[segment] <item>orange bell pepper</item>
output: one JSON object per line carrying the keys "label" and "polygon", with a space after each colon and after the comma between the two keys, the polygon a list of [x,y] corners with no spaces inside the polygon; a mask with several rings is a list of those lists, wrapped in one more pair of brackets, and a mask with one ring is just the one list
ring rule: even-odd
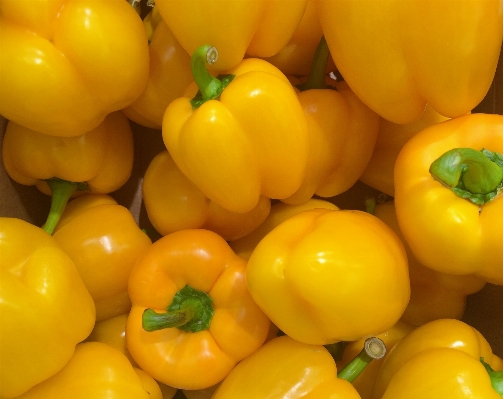
{"label": "orange bell pepper", "polygon": [[251,255],[246,270],[246,280],[252,297],[281,331],[295,339],[306,343],[322,345],[343,341],[352,341],[384,332],[393,326],[400,318],[409,300],[410,290],[406,253],[400,239],[386,224],[374,216],[362,211],[315,209],[305,211],[291,217],[275,228],[260,241]]}
{"label": "orange bell pepper", "polygon": [[318,0],[317,5],[321,25],[337,68],[357,96],[379,115],[392,122],[401,124],[410,123],[419,118],[428,102],[440,114],[451,118],[460,117],[472,111],[482,100],[488,91],[494,77],[503,39],[503,11],[500,0],[474,1],[470,0],[450,1],[429,1],[417,0],[378,2],[370,0],[346,1]]}
{"label": "orange bell pepper", "polygon": [[96,305],[96,320],[100,321],[129,311],[131,304],[127,291],[129,274],[135,262],[151,246],[151,240],[138,226],[131,212],[108,195],[98,195],[88,194],[70,201],[59,223],[54,232],[53,236],[74,262]]}
{"label": "orange bell pepper", "polygon": [[3,162],[6,172],[16,182],[25,185],[35,185],[39,190],[52,197],[51,207],[44,228],[47,232],[52,233],[69,199],[73,195],[86,192],[105,194],[120,189],[129,178],[132,172],[134,155],[132,130],[127,118],[120,111],[108,115],[96,129],[77,137],[55,137],[36,132],[9,121],[7,125],[2,147]]}
{"label": "orange bell pepper", "polygon": [[63,137],[79,136],[96,128],[108,114],[126,107],[136,100],[143,90],[147,81],[149,64],[148,43],[144,27],[139,16],[131,6],[123,0],[96,1],[92,0],[46,0],[30,1],[2,0],[0,19],[0,54],[0,114],[15,123],[41,133]]}
{"label": "orange bell pepper", "polygon": [[153,226],[162,236],[180,230],[190,228],[201,228],[210,230],[217,233],[227,240],[235,240],[252,232],[265,220],[271,208],[270,199],[262,196],[257,204],[251,211],[243,213],[235,213],[226,210],[206,197],[197,186],[184,175],[174,163],[167,150],[165,150],[155,156],[150,163],[144,175],[142,186],[142,196],[149,219]]}
{"label": "orange bell pepper", "polygon": [[289,41],[301,19],[307,4],[307,0],[291,0],[287,2],[280,0],[236,0],[232,1],[220,0],[210,0],[202,2],[198,0],[175,1],[169,0],[157,0],[155,3],[161,15],[175,36],[188,53],[192,54],[199,46],[210,43],[217,48],[220,53],[219,60],[211,67],[218,71],[224,71],[237,66],[243,59],[245,54],[256,57],[269,57],[279,52]]}
{"label": "orange bell pepper", "polygon": [[71,259],[51,236],[41,229],[23,220],[12,218],[0,218],[0,397],[5,398],[17,397],[60,371],[72,357],[77,344],[88,336],[92,329],[95,321],[95,309],[93,301]]}
{"label": "orange bell pepper", "polygon": [[154,243],[147,252],[142,255],[131,272],[129,283],[129,293],[133,306],[128,318],[126,328],[127,347],[133,358],[142,369],[164,384],[181,389],[205,389],[221,381],[237,363],[254,352],[264,343],[269,331],[270,321],[254,302],[247,289],[245,279],[246,261],[234,253],[222,237],[208,230],[198,229],[187,229],[164,236]]}
{"label": "orange bell pepper", "polygon": [[426,128],[412,137],[401,150],[395,164],[395,205],[399,227],[413,254],[421,264],[438,272],[461,275],[475,275],[491,283],[503,285],[503,247],[501,243],[501,226],[503,222],[503,198],[501,194],[503,183],[503,115],[471,114]]}
{"label": "orange bell pepper", "polygon": [[190,86],[186,95],[171,102],[164,115],[162,130],[163,140],[174,161],[181,171],[211,200],[227,210],[238,213],[248,212],[256,206],[261,196],[277,199],[287,198],[299,188],[305,174],[309,148],[307,123],[295,92],[287,78],[275,67],[265,61],[254,58],[246,59],[220,79],[213,77],[206,68],[206,63],[216,56],[215,47],[201,46],[192,56],[193,75],[199,91],[196,96],[196,85]]}

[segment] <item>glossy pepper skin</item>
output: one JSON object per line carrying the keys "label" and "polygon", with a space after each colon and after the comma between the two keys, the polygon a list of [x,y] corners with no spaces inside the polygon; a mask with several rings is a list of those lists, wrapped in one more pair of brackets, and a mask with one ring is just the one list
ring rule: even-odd
{"label": "glossy pepper skin", "polygon": [[187,178],[174,163],[167,150],[156,155],[150,163],[144,175],[142,186],[142,196],[149,219],[153,226],[160,234],[165,235],[187,228],[201,228],[210,230],[217,233],[227,240],[236,240],[248,234],[257,228],[267,217],[271,208],[270,199],[265,197],[260,197],[259,202],[251,211],[243,213],[236,213],[227,211],[217,204],[207,198],[196,185]]}
{"label": "glossy pepper skin", "polygon": [[[247,289],[245,279],[246,261],[233,252],[223,238],[208,230],[198,229],[186,229],[165,236],[155,242],[145,254],[138,260],[130,274],[129,293],[133,306],[128,318],[126,329],[127,347],[136,363],[157,380],[170,386],[182,389],[205,389],[221,381],[237,363],[257,350],[265,341],[269,332],[270,321],[254,302]],[[175,309],[186,309],[187,302],[184,298],[181,303],[176,302],[185,290],[187,285],[199,294],[198,304],[210,301],[212,306],[204,306],[204,317],[189,306],[183,315]],[[180,317],[185,322],[185,316],[196,312],[187,326],[164,328],[151,330],[149,326],[158,318]]]}
{"label": "glossy pepper skin", "polygon": [[93,301],[72,261],[55,239],[41,229],[25,221],[14,218],[0,218],[0,225],[0,320],[0,357],[1,361],[0,374],[0,398],[14,398],[55,374],[72,358],[76,345],[88,336],[92,329],[95,321],[95,309]]}
{"label": "glossy pepper skin", "polygon": [[353,211],[313,209],[292,216],[275,228],[260,241],[251,255],[246,270],[247,283],[252,297],[281,331],[299,341],[311,344],[323,345],[343,341],[352,341],[384,332],[393,326],[401,316],[409,300],[410,289],[406,255],[402,243],[393,231],[376,217],[362,211]]}
{"label": "glossy pepper skin", "polygon": [[[501,226],[503,222],[503,197],[497,197],[490,202],[480,205],[458,196],[446,182],[442,182],[438,168],[435,177],[430,171],[433,163],[445,153],[455,148],[463,148],[472,149],[477,155],[483,149],[503,154],[503,115],[471,114],[432,126],[414,135],[401,150],[396,162],[394,171],[395,183],[395,204],[397,217],[400,229],[412,252],[419,262],[425,266],[442,273],[464,275],[475,275],[491,283],[503,285],[503,247],[501,243]],[[445,169],[455,172],[466,167],[471,173],[460,174],[460,180],[464,184],[479,185],[471,191],[488,191],[482,185],[492,180],[491,176],[496,176],[496,180],[501,179],[502,172],[495,162],[482,163],[463,158],[459,155],[460,164]],[[492,169],[485,169],[480,165],[486,165]]]}
{"label": "glossy pepper skin", "polygon": [[256,206],[261,196],[278,199],[285,198],[293,194],[301,184],[306,169],[308,154],[308,134],[306,120],[295,92],[287,78],[275,67],[265,61],[254,58],[247,59],[226,73],[234,76],[225,88],[220,80],[210,76],[205,65],[207,56],[215,55],[214,49],[203,45],[193,56],[193,73],[201,92],[203,104],[194,109],[190,101],[196,93],[195,85],[189,88],[186,95],[171,102],[164,115],[162,130],[163,140],[177,166],[208,198],[227,210],[238,213],[248,212]]}
{"label": "glossy pepper skin", "polygon": [[[190,68],[190,56],[180,45],[162,19],[155,25],[149,45],[149,73],[146,87],[136,100],[122,111],[129,119],[141,125],[156,129],[161,129],[164,111],[171,101],[183,95],[186,88],[192,81],[192,76]],[[152,11],[154,22],[158,13],[155,6]]]}
{"label": "glossy pepper skin", "polygon": [[[427,396],[435,399],[445,397],[457,399],[480,398],[500,398],[492,389],[487,373],[481,365],[479,360],[482,356],[486,362],[496,368],[499,364],[499,359],[493,355],[490,345],[480,332],[462,321],[450,319],[439,319],[418,327],[398,341],[384,359],[374,389],[373,399],[390,399],[394,397],[392,393],[400,392],[399,397],[404,397],[408,399],[424,397],[426,388],[429,392]],[[411,377],[416,382],[405,389],[404,381],[411,381]],[[453,354],[452,351],[458,351],[461,355]],[[402,387],[397,390],[391,386]],[[410,369],[415,375],[410,374]],[[469,396],[472,391],[474,396]],[[389,392],[385,393],[389,386]]]}
{"label": "glossy pepper skin", "polygon": [[[61,371],[18,397],[20,399],[28,399],[51,398],[58,399],[69,398],[82,399],[115,397],[125,399],[148,399],[152,397],[144,388],[144,383],[137,373],[124,355],[116,349],[103,343],[97,342],[86,342],[78,345],[73,356]],[[156,383],[152,379],[149,383]]]}
{"label": "glossy pepper skin", "polygon": [[128,311],[132,305],[127,292],[129,275],[137,259],[151,247],[151,240],[139,227],[129,209],[119,204],[110,196],[88,194],[70,201],[53,235],[55,239],[73,260],[96,305],[96,320],[101,321]]}
{"label": "glossy pepper skin", "polygon": [[432,125],[445,121],[449,119],[441,115],[432,108],[431,105],[427,105],[420,118],[413,122],[408,124],[396,124],[381,117],[379,123],[379,129],[376,142],[371,157],[359,179],[363,183],[392,197],[394,196],[394,165],[400,151],[407,141],[418,132]]}
{"label": "glossy pepper skin", "polygon": [[400,320],[415,326],[419,326],[431,321],[444,318],[461,319],[465,311],[467,295],[477,292],[485,286],[486,281],[474,275],[454,275],[437,272],[422,265],[411,252],[399,228],[393,200],[376,205],[374,215],[391,227],[404,243],[407,253],[411,290],[411,296],[408,304]]}
{"label": "glossy pepper skin", "polygon": [[440,114],[452,118],[467,114],[484,98],[494,77],[503,37],[503,11],[499,0],[477,1],[465,0],[453,2],[449,1],[391,1],[383,3],[370,0],[362,1],[342,1],[322,0],[317,3],[320,22],[335,63],[345,80],[359,98],[382,117],[395,123],[409,123],[419,118],[428,102]]}
{"label": "glossy pepper skin", "polygon": [[281,0],[238,0],[230,2],[223,0],[214,0],[202,2],[197,0],[178,1],[174,0],[157,0],[156,5],[162,17],[182,46],[190,55],[202,44],[210,43],[217,48],[220,54],[219,60],[213,65],[214,70],[224,71],[237,66],[243,59],[245,54],[256,57],[269,57],[277,53],[288,43],[303,15],[308,0],[292,0],[287,3]]}
{"label": "glossy pepper skin", "polygon": [[126,107],[136,100],[143,90],[147,81],[149,65],[148,42],[141,19],[130,4],[121,0],[98,2],[90,0],[44,0],[35,2],[19,2],[12,0],[3,0],[0,21],[2,41],[0,45],[1,56],[0,61],[0,114],[11,121],[44,134],[66,137],[81,135],[96,128],[108,114]]}

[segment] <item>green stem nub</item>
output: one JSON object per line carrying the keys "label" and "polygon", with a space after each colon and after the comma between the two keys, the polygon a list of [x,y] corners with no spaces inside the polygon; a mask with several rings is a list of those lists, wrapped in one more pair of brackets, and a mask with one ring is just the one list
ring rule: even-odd
{"label": "green stem nub", "polygon": [[485,368],[489,375],[491,382],[491,384],[495,391],[502,397],[503,397],[503,371],[496,371],[492,369],[490,365],[486,363],[482,357],[481,356],[480,360],[482,364]]}
{"label": "green stem nub", "polygon": [[327,87],[325,79],[325,73],[328,61],[330,56],[330,52],[326,40],[324,36],[322,36],[315,53],[307,81],[303,83],[296,86],[300,91],[303,91],[313,89],[326,89]]}
{"label": "green stem nub", "polygon": [[46,232],[52,235],[60,220],[69,200],[74,193],[79,190],[88,190],[87,184],[82,182],[72,182],[57,178],[52,178],[45,180],[51,191],[51,204],[48,216],[44,225],[43,228]]}
{"label": "green stem nub", "polygon": [[323,345],[330,353],[335,361],[339,361],[342,359],[345,348],[347,346],[348,342],[344,341],[340,341],[332,344]]}
{"label": "green stem nub", "polygon": [[446,152],[432,163],[429,170],[433,178],[437,180],[445,186],[449,188],[460,197],[469,200],[475,204],[482,205],[495,199],[501,192],[503,188],[503,155],[484,149],[480,151],[469,148],[456,148]]}
{"label": "green stem nub", "polygon": [[209,328],[214,311],[211,297],[206,293],[195,289],[187,285],[177,292],[172,301],[165,312],[157,312],[152,309],[147,309],[143,312],[142,319],[142,326],[145,331],[151,332],[167,328],[171,328],[175,327],[187,332],[196,332],[205,330]]}
{"label": "green stem nub", "polygon": [[336,377],[352,382],[356,379],[372,360],[376,359],[380,359],[384,357],[386,353],[386,345],[382,340],[376,337],[373,337],[366,340],[364,344],[364,347],[361,352],[338,373]]}
{"label": "green stem nub", "polygon": [[191,58],[191,68],[194,80],[197,85],[199,90],[195,97],[190,102],[193,109],[200,107],[204,102],[218,98],[227,85],[231,82],[235,75],[220,75],[215,77],[207,70],[207,65],[211,65],[218,60],[218,52],[215,47],[208,45],[202,45],[195,50]]}

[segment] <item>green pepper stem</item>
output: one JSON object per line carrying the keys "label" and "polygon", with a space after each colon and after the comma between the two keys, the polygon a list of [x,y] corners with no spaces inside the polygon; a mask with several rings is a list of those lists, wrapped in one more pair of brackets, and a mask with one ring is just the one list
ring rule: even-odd
{"label": "green pepper stem", "polygon": [[431,164],[429,171],[434,178],[447,187],[451,188],[458,196],[468,199],[477,204],[481,205],[492,200],[496,197],[503,186],[503,168],[497,161],[503,155],[485,150],[480,151],[469,148],[455,148],[448,151],[442,155]]}
{"label": "green pepper stem", "polygon": [[196,332],[208,329],[214,312],[211,297],[206,293],[195,289],[187,285],[177,292],[165,312],[157,312],[152,309],[146,309],[142,315],[142,326],[145,331],[151,332],[167,328],[173,328],[175,327],[188,332]]}
{"label": "green pepper stem", "polygon": [[481,356],[480,361],[488,373],[491,381],[491,384],[495,391],[502,397],[503,397],[503,371],[497,371],[493,370],[491,366],[484,361],[484,357],[483,359]]}
{"label": "green pepper stem", "polygon": [[202,45],[195,50],[191,58],[191,67],[194,80],[198,87],[204,101],[206,101],[217,97],[221,94],[222,88],[222,82],[210,74],[206,66],[212,64],[218,60],[218,52],[215,47],[208,45]]}
{"label": "green pepper stem", "polygon": [[330,56],[330,52],[326,40],[324,36],[322,36],[315,53],[307,81],[301,84],[297,85],[297,88],[302,91],[313,89],[323,89],[327,88],[325,77],[325,73],[328,61]]}
{"label": "green pepper stem", "polygon": [[330,353],[335,361],[340,361],[342,358],[344,351],[345,347],[347,346],[347,342],[343,341],[336,342],[338,343],[324,345],[325,347]]}
{"label": "green pepper stem", "polygon": [[352,382],[356,379],[372,360],[376,359],[380,359],[386,355],[386,347],[383,341],[375,336],[366,340],[364,344],[364,347],[361,352],[338,373],[336,377]]}
{"label": "green pepper stem", "polygon": [[52,235],[59,222],[69,200],[76,190],[85,190],[88,188],[86,183],[76,182],[72,182],[57,178],[46,179],[46,181],[51,191],[51,204],[48,216],[44,225],[43,228],[46,232]]}

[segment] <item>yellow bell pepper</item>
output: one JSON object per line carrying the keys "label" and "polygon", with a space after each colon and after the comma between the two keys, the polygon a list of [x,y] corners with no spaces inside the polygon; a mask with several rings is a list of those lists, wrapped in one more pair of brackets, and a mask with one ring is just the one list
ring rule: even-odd
{"label": "yellow bell pepper", "polygon": [[399,228],[393,200],[376,205],[374,215],[391,227],[396,234],[401,238],[407,252],[411,290],[411,297],[401,319],[407,323],[418,326],[433,320],[442,318],[461,319],[465,311],[467,295],[477,292],[485,286],[486,281],[474,275],[452,275],[434,271],[422,265],[411,252]]}
{"label": "yellow bell pepper", "polygon": [[[386,356],[384,360],[374,387],[373,399],[409,398],[458,399],[481,398],[479,399],[500,398],[492,389],[489,377],[479,361],[481,357],[492,367],[498,364],[498,358],[493,355],[492,350],[489,344],[479,331],[462,321],[450,319],[439,319],[418,327],[399,340]],[[412,378],[415,383],[410,383]],[[409,385],[404,384],[408,381]]]}
{"label": "yellow bell pepper", "polygon": [[394,167],[396,159],[401,149],[410,138],[420,131],[430,126],[444,121],[448,119],[437,112],[428,104],[420,118],[413,122],[408,124],[396,124],[383,118],[380,118],[378,135],[371,158],[366,167],[359,180],[367,185],[392,197],[394,196]]}
{"label": "yellow bell pepper", "polygon": [[131,212],[125,207],[118,204],[111,196],[87,194],[70,201],[53,235],[55,239],[73,260],[96,305],[96,320],[101,321],[128,311],[132,305],[127,292],[129,274],[136,261],[151,245],[151,240],[138,226]]}
{"label": "yellow bell pepper", "polygon": [[167,150],[165,150],[155,156],[150,163],[144,175],[142,186],[142,196],[149,219],[153,226],[162,236],[180,230],[188,228],[201,228],[210,230],[217,233],[227,240],[236,240],[248,234],[257,228],[267,217],[271,207],[271,199],[261,196],[257,205],[251,211],[243,213],[236,213],[227,211],[217,204],[207,198],[196,185],[185,176],[174,163]]}
{"label": "yellow bell pepper", "polygon": [[41,133],[64,137],[77,136],[95,129],[109,113],[127,107],[141,94],[147,82],[149,65],[148,42],[141,19],[132,7],[123,0],[96,1],[92,0],[50,0],[30,1],[2,0],[0,15],[0,54],[0,114],[11,121]]}
{"label": "yellow bell pepper", "polygon": [[497,154],[503,154],[503,115],[471,114],[432,126],[414,135],[401,150],[395,164],[395,205],[399,227],[413,254],[422,265],[442,273],[462,275],[475,275],[491,283],[503,285],[503,247],[501,243],[501,226],[503,222],[503,196],[499,195],[503,186],[503,156]]}
{"label": "yellow bell pepper", "polygon": [[129,106],[121,110],[127,117],[138,124],[151,128],[161,129],[164,111],[171,101],[183,95],[186,88],[193,80],[190,68],[190,56],[179,44],[163,20],[160,20],[156,26],[149,45],[150,66],[148,80],[145,88],[138,98]]}
{"label": "yellow bell pepper", "polygon": [[273,229],[287,219],[303,211],[318,208],[323,208],[333,210],[340,209],[335,205],[329,201],[313,198],[304,203],[297,205],[292,205],[281,202],[277,202],[273,204],[267,217],[260,226],[259,226],[249,234],[241,238],[234,240],[230,240],[229,244],[234,251],[240,256],[248,260],[258,243]]}
{"label": "yellow bell pepper", "polygon": [[[73,356],[61,371],[16,398],[17,399],[38,399],[42,398],[61,399],[71,398],[78,399],[101,398],[142,399],[149,399],[153,397],[145,390],[145,375],[140,376],[121,352],[110,346],[99,342],[87,342],[77,345]],[[150,378],[146,386],[155,384],[154,380]]]}
{"label": "yellow bell pepper", "polygon": [[72,358],[76,345],[88,336],[92,329],[95,321],[95,309],[93,301],[72,261],[58,244],[55,239],[38,227],[19,219],[11,218],[0,218],[0,225],[0,362],[0,398],[14,398],[55,374]]}
{"label": "yellow bell pepper", "polygon": [[299,342],[288,336],[283,336],[271,340],[249,357],[238,364],[224,380],[217,389],[211,399],[232,399],[236,398],[251,399],[262,398],[317,399],[322,398],[345,399],[360,399],[359,395],[351,383],[373,359],[382,358],[386,352],[386,348],[383,342],[375,338],[367,340],[364,348],[353,361],[338,373],[336,365],[331,355],[325,347],[317,345],[311,345]]}
{"label": "yellow bell pepper", "polygon": [[274,229],[262,239],[251,254],[246,271],[246,277],[251,296],[281,331],[295,339],[306,343],[322,345],[343,341],[352,341],[384,332],[393,326],[400,318],[409,300],[410,291],[406,253],[398,236],[378,218],[363,211],[313,209],[292,216]]}
{"label": "yellow bell pepper", "polygon": [[185,96],[171,102],[164,115],[162,130],[163,140],[174,161],[181,171],[211,200],[227,210],[238,213],[248,212],[256,206],[261,196],[278,199],[289,197],[299,188],[305,173],[309,149],[307,123],[294,89],[284,74],[267,62],[256,58],[246,59],[220,79],[213,77],[206,68],[206,63],[216,55],[215,47],[201,46],[192,56],[192,68],[199,92],[194,84]]}
{"label": "yellow bell pepper", "polygon": [[128,350],[138,365],[157,380],[167,385],[181,389],[204,389],[219,383],[238,362],[255,352],[265,341],[269,331],[270,321],[254,302],[246,288],[245,273],[246,261],[235,254],[222,237],[208,230],[198,229],[187,229],[164,236],[154,243],[147,252],[142,255],[131,271],[129,283],[129,293],[133,306],[127,320],[126,337]]}
{"label": "yellow bell pepper", "polygon": [[503,38],[503,9],[499,0],[474,1],[470,0],[450,1],[427,1],[419,0],[397,1],[378,1],[370,0],[346,1],[320,0],[317,4],[321,25],[337,68],[357,96],[380,116],[395,123],[410,123],[419,118],[428,102],[439,114],[452,118],[467,114],[480,103],[488,91],[495,73]]}
{"label": "yellow bell pepper", "polygon": [[211,67],[218,71],[225,71],[238,65],[243,59],[245,54],[256,57],[269,57],[279,52],[289,41],[301,19],[307,4],[307,0],[291,0],[287,2],[280,0],[212,0],[203,2],[196,0],[175,1],[171,0],[156,0],[155,4],[163,18],[175,36],[188,53],[192,54],[199,46],[209,43],[216,47],[220,53],[219,60]]}
{"label": "yellow bell pepper", "polygon": [[132,130],[127,118],[120,111],[108,115],[96,129],[77,137],[55,137],[36,132],[11,121],[8,121],[2,146],[3,164],[8,175],[16,182],[25,185],[35,185],[40,191],[52,196],[51,209],[44,227],[48,232],[52,233],[68,201],[71,196],[85,191],[104,194],[117,190],[125,184],[132,172],[134,155]]}

